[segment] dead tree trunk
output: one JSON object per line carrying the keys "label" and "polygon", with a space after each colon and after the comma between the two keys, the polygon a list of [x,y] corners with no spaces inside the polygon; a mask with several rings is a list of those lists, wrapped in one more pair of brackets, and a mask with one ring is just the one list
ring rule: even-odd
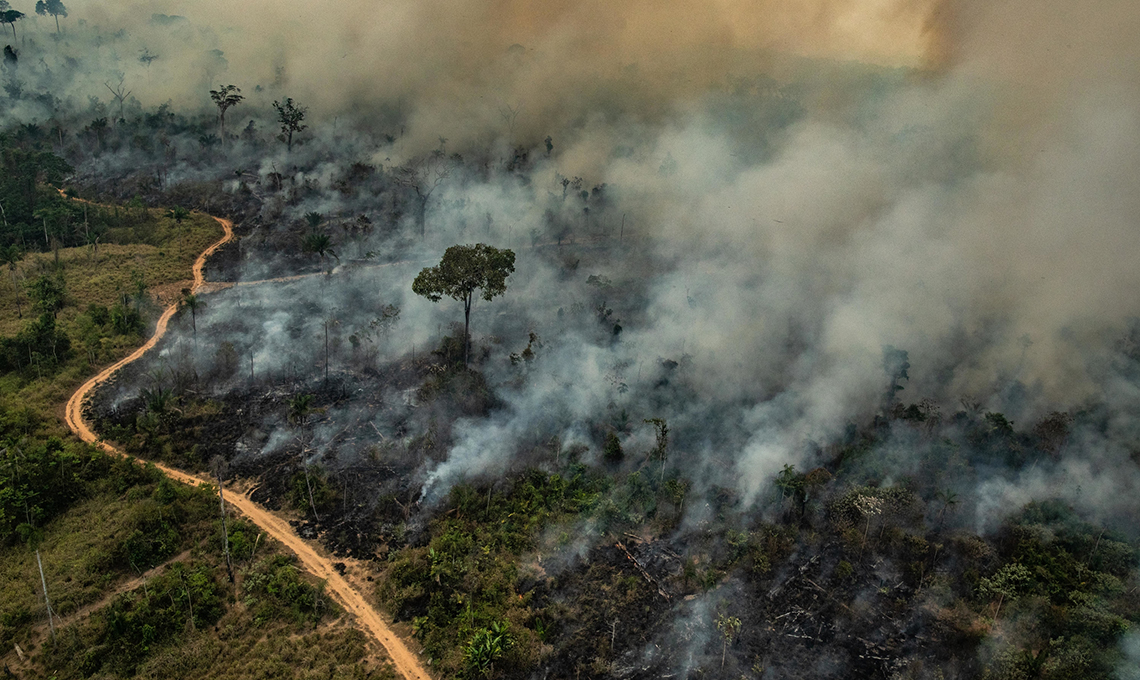
{"label": "dead tree trunk", "polygon": [[226,514],[223,484],[220,469],[217,471],[216,478],[218,483],[220,507],[224,552],[226,561],[228,577],[231,584],[235,582],[231,557],[228,540],[228,532],[226,522]]}
{"label": "dead tree trunk", "polygon": [[41,582],[47,611],[52,638],[54,639],[55,633],[53,614],[46,586],[46,579],[44,575],[40,553],[38,549],[36,551],[37,562],[41,578]]}

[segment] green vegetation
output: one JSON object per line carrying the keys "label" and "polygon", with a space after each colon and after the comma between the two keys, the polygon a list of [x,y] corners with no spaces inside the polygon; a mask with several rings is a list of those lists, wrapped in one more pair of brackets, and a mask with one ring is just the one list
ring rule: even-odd
{"label": "green vegetation", "polygon": [[515,253],[508,249],[500,249],[480,243],[473,245],[457,245],[448,247],[438,266],[425,268],[417,275],[412,285],[412,291],[436,303],[445,296],[464,303],[464,366],[469,364],[469,342],[470,314],[476,291],[480,291],[479,297],[488,302],[506,292],[506,278],[514,271]]}
{"label": "green vegetation", "polygon": [[[167,678],[305,677],[299,658],[321,666],[323,677],[362,678],[367,674],[365,641],[359,632],[329,626],[339,620],[340,612],[323,594],[323,584],[314,583],[251,524],[241,520],[228,522],[230,549],[239,566],[236,588],[227,585],[215,491],[208,487],[193,488],[174,483],[149,466],[107,455],[72,438],[49,435],[49,422],[28,406],[16,410],[0,403],[0,589],[0,645],[11,651],[15,643],[31,655],[27,662],[6,661],[25,672],[62,678],[103,677],[149,677],[159,668]],[[57,631],[50,637],[35,552],[41,556]],[[390,668],[378,668],[383,677],[392,677]]]}
{"label": "green vegetation", "polygon": [[578,465],[565,476],[533,472],[521,478],[509,492],[480,491],[465,485],[453,488],[447,506],[431,524],[431,538],[425,546],[404,548],[391,553],[377,588],[379,599],[400,617],[412,619],[416,635],[424,642],[425,651],[447,676],[463,673],[471,677],[489,677],[494,663],[501,670],[529,668],[537,659],[542,640],[540,614],[531,608],[529,599],[518,589],[519,557],[534,548],[544,528],[568,520],[595,507],[608,481]]}
{"label": "green vegetation", "polygon": [[[89,678],[244,678],[255,677],[391,678],[390,666],[376,662],[363,634],[346,626],[341,612],[316,584],[254,526],[241,520],[227,522],[227,537],[238,575],[234,586],[227,579],[216,490],[179,485],[134,460],[115,458],[73,438],[54,412],[97,366],[123,356],[141,342],[146,320],[176,296],[175,283],[189,279],[192,259],[219,236],[218,225],[209,217],[146,209],[139,203],[120,209],[80,205],[33,181],[51,179],[44,171],[32,179],[38,206],[55,205],[61,212],[48,217],[49,240],[56,252],[25,254],[19,243],[24,232],[13,219],[14,195],[0,192],[9,219],[2,237],[16,242],[5,246],[5,286],[0,289],[0,422],[0,593],[0,645],[4,665],[22,677]],[[132,449],[149,458],[169,447],[180,420],[214,413],[211,403],[179,405],[171,390],[158,385],[143,396],[148,406],[137,435],[130,438]],[[80,247],[67,247],[64,232],[51,239],[53,218],[73,228],[83,214],[99,240]],[[51,609],[50,623],[39,572],[41,561]],[[0,191],[12,191],[12,175],[0,177]],[[151,301],[155,287],[165,299]],[[32,162],[13,153],[4,158]],[[186,407],[175,420],[175,406]]]}
{"label": "green vegetation", "polygon": [[[731,587],[733,605],[726,610],[723,600],[707,623],[711,634],[704,669],[746,672],[742,651],[777,618],[799,610],[813,616],[812,639],[829,628],[897,630],[894,645],[911,638],[903,626],[923,624],[930,647],[914,663],[954,658],[975,678],[1111,678],[1121,658],[1120,637],[1140,621],[1140,551],[1133,541],[1081,520],[1062,502],[1034,502],[985,537],[945,526],[958,495],[935,485],[953,471],[957,478],[968,478],[969,459],[956,454],[952,439],[922,447],[922,476],[887,485],[872,475],[883,462],[867,452],[877,434],[868,430],[837,453],[840,464],[803,473],[787,465],[770,488],[779,514],[774,520],[744,511],[734,490],[713,487],[691,502],[707,507],[700,531],[672,540],[692,483],[670,470],[662,477],[660,449],[669,446],[665,424],[650,421],[659,437],[639,467],[614,470],[614,432],[603,433],[605,465],[591,468],[576,461],[582,450],[554,451],[558,473],[529,470],[488,486],[457,485],[421,535],[404,545],[398,528],[377,584],[377,598],[399,618],[409,620],[433,662],[447,677],[520,677],[544,667],[597,675],[676,615],[680,597],[720,598]],[[1033,438],[996,426],[1000,414],[979,413],[976,429],[962,417],[961,436],[976,441],[979,460],[999,452],[1002,440],[1033,449]],[[804,647],[777,635],[775,644],[794,668],[810,661]],[[671,567],[654,569],[638,562],[646,551],[665,556]],[[566,568],[566,554],[581,554],[579,565]],[[897,575],[886,582],[882,569]]]}

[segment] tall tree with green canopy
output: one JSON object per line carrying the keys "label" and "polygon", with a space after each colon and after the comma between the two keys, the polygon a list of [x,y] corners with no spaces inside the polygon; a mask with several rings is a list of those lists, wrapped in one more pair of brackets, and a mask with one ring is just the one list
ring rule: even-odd
{"label": "tall tree with green canopy", "polygon": [[470,314],[476,291],[481,291],[482,299],[489,301],[506,291],[506,278],[514,271],[515,253],[508,249],[499,249],[483,244],[450,246],[446,251],[439,265],[423,269],[416,277],[412,286],[413,292],[437,303],[445,295],[463,303],[465,316],[464,339],[464,366],[469,365],[469,334]]}
{"label": "tall tree with green canopy", "polygon": [[241,89],[231,84],[222,86],[217,90],[211,90],[209,94],[219,111],[219,118],[221,135],[223,140],[225,139],[225,115],[227,110],[239,104],[244,98],[240,93]]}
{"label": "tall tree with green canopy", "polygon": [[14,44],[17,39],[15,28],[15,22],[25,17],[24,13],[10,8],[7,2],[0,1],[0,24],[9,24],[12,30]]}
{"label": "tall tree with green canopy", "polygon": [[61,15],[66,18],[68,15],[68,10],[61,0],[38,0],[35,6],[35,12],[40,16],[52,15],[55,20],[58,35],[60,28],[58,19]]}

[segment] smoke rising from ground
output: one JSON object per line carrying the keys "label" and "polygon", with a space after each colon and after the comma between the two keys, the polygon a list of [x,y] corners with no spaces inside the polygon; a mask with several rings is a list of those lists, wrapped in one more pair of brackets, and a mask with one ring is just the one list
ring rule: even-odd
{"label": "smoke rising from ground", "polygon": [[[861,3],[821,0],[804,4],[772,0],[760,4],[729,1],[698,5],[680,1],[623,3],[620,7],[598,2],[436,2],[340,3],[335,11],[317,4],[256,2],[239,5],[218,2],[92,3],[75,0],[58,42],[49,18],[36,17],[27,6],[24,40],[66,43],[80,39],[78,21],[115,35],[113,41],[91,50],[76,81],[68,87],[82,102],[89,95],[106,97],[102,82],[120,72],[138,100],[149,107],[170,99],[178,106],[204,106],[203,92],[223,82],[237,84],[265,106],[283,90],[325,117],[354,116],[403,125],[413,152],[432,147],[439,134],[470,145],[486,144],[508,130],[503,110],[519,111],[506,136],[535,143],[546,136],[617,116],[656,120],[669,115],[676,102],[695,99],[723,83],[725,72],[794,68],[796,56],[865,60],[875,64],[912,65],[921,60],[928,41],[925,3],[902,0]],[[137,59],[144,51],[158,58],[145,64]]]}
{"label": "smoke rising from ground", "polygon": [[[238,462],[296,457],[336,473],[353,465],[390,466],[397,502],[418,500],[425,516],[461,481],[491,482],[523,466],[558,468],[568,459],[601,465],[604,434],[616,432],[627,457],[611,469],[667,478],[678,473],[693,483],[680,531],[698,533],[719,511],[706,502],[714,488],[730,489],[742,508],[775,514],[785,499],[772,482],[787,464],[802,472],[829,462],[862,431],[876,429],[875,447],[844,469],[845,484],[919,481],[959,495],[959,509],[921,510],[944,525],[988,534],[1030,501],[1058,497],[1087,519],[1135,532],[1140,398],[1136,227],[1140,217],[1139,9],[1121,1],[1089,7],[1053,2],[716,3],[545,3],[348,3],[331,10],[311,5],[174,3],[139,6],[75,5],[57,41],[42,18],[19,26],[52,72],[23,60],[14,78],[49,86],[84,119],[118,114],[103,81],[135,89],[127,117],[168,100],[193,112],[185,131],[171,134],[167,187],[212,183],[256,207],[228,273],[241,284],[209,295],[192,331],[184,321],[153,357],[151,370],[189,365],[206,376],[214,395],[264,400],[231,451]],[[474,306],[473,355],[481,379],[458,390],[476,403],[440,406],[424,386],[445,389],[407,366],[458,335],[461,304],[433,304],[410,293],[411,279],[452,244],[477,242],[514,249],[519,257],[504,297]],[[1076,414],[1076,426],[1052,448],[1012,464],[986,448],[984,438],[1008,419],[1024,434],[1055,410]],[[700,626],[719,605],[710,597],[677,608],[683,617],[630,664],[668,642],[680,668],[717,640]],[[92,182],[156,164],[139,148],[100,149],[76,174]],[[310,108],[309,127],[290,151],[276,141],[270,102],[286,96]],[[249,98],[227,115],[228,138],[209,145],[196,137],[215,129],[207,90],[232,81]],[[297,243],[310,213],[319,213],[336,256],[304,254]],[[287,421],[288,398],[311,391],[322,395],[307,431]],[[44,102],[10,96],[4,119],[47,121]],[[953,459],[960,444],[971,464],[939,479],[923,478],[929,458]],[[887,418],[893,400],[922,405],[931,419],[922,427]],[[79,17],[90,25],[126,27],[123,35],[99,47],[87,42]],[[669,423],[668,461],[655,460],[651,417]],[[575,563],[589,552],[590,526],[553,562]],[[903,379],[883,361],[888,346],[908,352],[910,371]],[[66,66],[67,49],[96,55],[79,66]],[[397,323],[378,324],[385,304],[400,308]],[[148,68],[136,58],[144,47],[160,55]],[[433,189],[419,224],[416,195]],[[122,384],[120,399],[135,399],[139,384]],[[406,180],[413,170],[428,182],[412,189]],[[299,280],[265,283],[258,280],[301,273]]]}
{"label": "smoke rising from ground", "polygon": [[[67,82],[61,66],[49,80],[74,101],[108,96],[103,82],[119,70],[139,101],[149,106],[169,99],[211,113],[205,90],[233,81],[249,98],[228,115],[233,130],[252,119],[271,132],[270,101],[290,95],[311,109],[313,128],[293,155],[234,144],[226,158],[255,174],[263,192],[273,173],[298,165],[290,181],[316,187],[301,203],[264,211],[267,224],[316,212],[377,215],[384,197],[333,191],[341,161],[361,159],[388,173],[436,148],[468,158],[432,195],[424,242],[396,241],[378,232],[351,248],[426,264],[450,243],[480,240],[513,248],[552,241],[547,210],[579,237],[625,233],[621,259],[600,251],[523,250],[506,298],[477,309],[475,334],[521,348],[530,329],[547,342],[524,381],[497,350],[484,368],[505,406],[488,420],[460,421],[449,458],[423,472],[429,497],[467,475],[499,471],[538,430],[589,443],[589,425],[624,410],[635,415],[629,444],[646,439],[641,417],[668,417],[684,462],[710,483],[732,482],[746,498],[759,499],[783,464],[813,465],[804,443],[835,439],[851,421],[867,422],[882,403],[884,345],[906,349],[912,365],[904,397],[933,399],[950,410],[964,396],[1021,423],[1111,397],[1125,421],[1136,400],[1114,375],[1115,345],[1127,318],[1140,314],[1134,236],[1140,205],[1134,186],[1140,160],[1138,9],[1122,1],[1088,9],[1065,2],[741,3],[544,3],[349,3],[334,10],[314,5],[183,3],[108,6],[76,2],[57,43],[41,17],[18,26],[26,39],[48,48],[84,40],[78,17],[92,25],[125,27]],[[310,304],[283,306],[251,335],[268,347],[254,362],[282,373],[295,327],[312,344],[329,308],[342,310],[344,328],[366,326],[359,278],[333,276],[310,293]],[[434,343],[456,311],[403,293],[399,346]],[[499,168],[518,145],[531,154],[525,182]],[[986,487],[978,511],[1010,506],[1019,492]],[[618,341],[591,317],[604,302],[624,329]],[[587,216],[576,193],[604,185],[606,201]],[[1056,473],[1034,472],[1013,488],[1053,489]],[[247,279],[275,271],[275,259],[252,257],[243,271]],[[21,101],[9,115],[33,119],[38,105]],[[590,273],[610,279],[612,290],[587,286]],[[1120,428],[1116,451],[1127,451],[1131,428]],[[160,55],[148,68],[136,58],[143,48]],[[173,169],[174,179],[196,176],[190,164]],[[227,322],[221,302],[206,315]],[[584,177],[569,193],[560,180]]]}

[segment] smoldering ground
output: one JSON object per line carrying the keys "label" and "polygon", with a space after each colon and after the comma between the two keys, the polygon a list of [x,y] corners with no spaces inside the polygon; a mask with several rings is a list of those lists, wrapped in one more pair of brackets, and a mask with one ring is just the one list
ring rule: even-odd
{"label": "smoldering ground", "polygon": [[[186,351],[203,373],[227,341],[263,378],[296,392],[319,389],[326,369],[324,337],[330,328],[329,371],[336,380],[377,372],[436,348],[462,314],[452,302],[433,305],[410,294],[409,280],[450,244],[480,241],[517,250],[520,259],[503,298],[474,309],[475,363],[495,400],[481,409],[439,412],[445,433],[417,413],[416,399],[371,377],[352,384],[395,408],[328,408],[314,427],[311,456],[328,466],[359,458],[376,440],[337,441],[347,426],[408,442],[433,430],[444,444],[419,458],[408,476],[427,509],[460,480],[491,479],[516,465],[547,464],[565,452],[596,462],[605,430],[618,431],[632,466],[654,447],[652,417],[670,423],[670,455],[659,474],[680,470],[701,488],[731,487],[747,508],[771,508],[774,476],[790,463],[803,471],[828,461],[831,447],[891,407],[891,398],[936,404],[942,421],[931,430],[970,448],[973,425],[999,412],[1025,433],[1055,410],[1080,415],[1069,437],[1033,460],[975,462],[972,473],[935,482],[958,490],[971,508],[949,520],[985,532],[1032,498],[1062,497],[1091,518],[1121,527],[1135,514],[1136,354],[1127,343],[1129,318],[1140,314],[1134,259],[1140,124],[1135,73],[1140,12],[1125,2],[1108,3],[1074,21],[1072,4],[1009,2],[884,3],[868,14],[845,3],[820,3],[804,13],[770,2],[765,15],[735,4],[614,9],[585,5],[436,7],[429,3],[374,8],[299,17],[274,8],[169,5],[185,21],[135,20],[118,7],[89,8],[93,23],[128,26],[122,53],[181,30],[194,53],[121,68],[141,83],[148,67],[161,79],[145,101],[207,107],[206,87],[239,80],[249,97],[230,120],[256,119],[255,133],[194,160],[195,139],[172,138],[183,150],[168,170],[171,181],[221,178],[261,211],[243,245],[240,277],[250,281],[334,267],[334,273],[291,283],[237,287],[211,296],[190,338],[184,323],[154,360],[174,362]],[[895,423],[863,466],[865,476],[886,482],[922,473],[922,458],[940,442]],[[312,106],[312,128],[291,153],[272,142],[268,102],[286,95]],[[423,239],[401,170],[436,158],[449,164],[427,204]],[[304,214],[330,217],[339,262],[292,254]],[[265,441],[243,443],[244,456],[272,455],[292,440],[283,406],[261,414]],[[28,88],[39,76],[81,102],[93,83],[27,68]],[[126,147],[78,168],[88,178],[143,154]],[[884,346],[907,350],[910,366],[905,380],[884,369]],[[373,324],[386,303],[400,307],[399,323],[380,332]],[[42,116],[42,103],[20,100],[11,117]],[[242,384],[239,370],[213,385],[219,395]],[[344,179],[353,160],[371,168],[366,178]],[[364,214],[372,230],[336,232]],[[707,510],[694,502],[685,526],[698,526]],[[530,345],[532,361],[511,361]]]}
{"label": "smoldering ground", "polygon": [[[263,199],[264,233],[305,213],[373,216],[375,233],[336,244],[343,254],[427,264],[449,243],[478,240],[513,246],[593,237],[597,249],[523,253],[507,297],[476,311],[476,333],[521,347],[531,329],[546,343],[521,384],[503,346],[482,368],[510,406],[489,421],[462,421],[452,457],[427,474],[431,484],[502,467],[517,448],[517,437],[540,422],[571,442],[613,410],[667,418],[686,461],[712,480],[728,471],[743,494],[756,498],[785,462],[807,465],[804,442],[833,440],[850,422],[865,422],[881,407],[883,346],[906,348],[912,365],[905,393],[953,407],[963,396],[1022,423],[1101,399],[1113,378],[1114,342],[1135,309],[1131,235],[1138,208],[1128,185],[1138,162],[1134,89],[1120,65],[1137,60],[1122,27],[1135,26],[1135,12],[1120,4],[1096,19],[1104,33],[1065,26],[1065,9],[1051,3],[1024,24],[1014,2],[991,8],[956,2],[935,8],[899,7],[882,35],[909,37],[888,50],[886,38],[857,49],[835,36],[845,12],[831,7],[818,35],[791,21],[751,42],[718,34],[733,12],[709,13],[672,54],[690,56],[689,46],[787,47],[800,55],[836,51],[884,61],[935,63],[930,73],[768,58],[757,67],[722,60],[707,79],[703,62],[692,87],[641,75],[634,78],[653,91],[659,116],[637,115],[647,100],[621,90],[627,74],[593,70],[614,110],[589,97],[576,102],[576,82],[552,84],[541,98],[505,96],[492,115],[463,115],[460,125],[432,118],[443,89],[463,100],[484,81],[464,69],[440,67],[461,52],[493,73],[499,38],[454,51],[400,77],[412,97],[396,119],[365,103],[399,101],[405,91],[386,87],[388,72],[358,62],[310,104],[329,113],[293,158],[257,159],[258,145],[237,143],[214,159],[247,161],[249,183]],[[392,347],[431,346],[455,311],[409,297],[396,276],[385,282],[394,292],[369,299],[357,277],[333,275],[292,312],[280,311],[255,336],[234,344],[265,345],[254,361],[271,373],[313,355],[327,317],[345,316],[336,333],[367,326],[372,312],[361,300],[393,299],[403,312]],[[400,237],[391,229],[409,213],[392,180],[409,154],[434,145],[446,155],[467,152],[431,198],[426,241]],[[575,21],[541,23],[522,9],[508,13],[572,66],[603,58],[555,39],[574,33]],[[330,131],[328,117],[348,102],[407,132],[397,139]],[[492,170],[475,149],[505,137],[534,141],[525,173]],[[605,34],[612,44],[604,59],[661,53],[633,19]],[[380,173],[368,190],[333,190],[341,170],[331,151],[374,164]],[[1016,25],[1017,45],[1029,52],[1064,42],[1067,56],[1062,77],[993,37]],[[253,279],[282,274],[281,240],[260,252],[251,246],[243,264]],[[245,8],[226,31],[197,29],[200,42],[248,36],[250,16],[279,21],[276,13]],[[322,60],[313,56],[286,68],[288,87],[304,92]],[[270,174],[289,167],[287,182],[307,190],[287,202],[272,195]],[[226,74],[268,68],[265,49],[228,63]],[[382,31],[417,37],[421,15],[409,10]],[[339,19],[323,18],[306,39],[338,44]],[[617,342],[593,317],[599,304],[624,328]],[[267,349],[287,324],[302,329],[285,351]],[[174,164],[173,176],[204,177],[213,165]],[[220,300],[205,316],[224,326],[229,307]],[[281,294],[264,286],[235,294],[270,299]],[[540,100],[576,113],[574,122],[554,116]],[[447,73],[437,90],[421,86],[426,73]],[[362,73],[382,73],[376,87],[362,94]],[[687,397],[676,403],[659,396],[661,384]],[[553,130],[554,152],[544,152],[538,135]],[[125,161],[111,153],[83,173]],[[577,193],[604,187],[605,203]],[[676,26],[679,14],[665,10],[658,21]],[[605,287],[584,284],[590,274],[606,279]],[[569,192],[561,179],[585,175]],[[271,37],[293,35],[287,21]],[[558,425],[535,414],[562,413]],[[560,18],[590,14],[563,7]],[[167,25],[152,18],[141,34]],[[1120,397],[1108,408],[1131,409]],[[104,20],[127,22],[109,9]]]}

